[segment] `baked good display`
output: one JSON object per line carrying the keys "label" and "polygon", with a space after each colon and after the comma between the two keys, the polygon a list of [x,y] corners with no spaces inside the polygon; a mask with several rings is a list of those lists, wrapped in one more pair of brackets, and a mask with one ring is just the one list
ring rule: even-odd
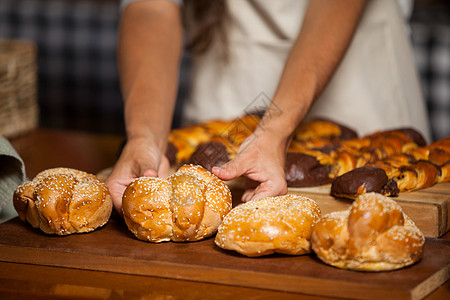
{"label": "baked good display", "polygon": [[[174,148],[176,153],[175,164],[191,163],[192,164],[199,164],[211,171],[212,166],[218,166],[234,158],[240,146],[245,139],[250,136],[253,132],[260,124],[260,114],[249,114],[228,122],[226,121],[215,120],[184,128],[172,130],[169,139],[170,151],[167,156],[174,157]],[[290,147],[289,152],[298,153],[307,149],[313,149],[323,148],[330,145],[334,142],[357,137],[356,131],[330,120],[322,119],[315,119],[300,124],[296,130]]]}
{"label": "baked good display", "polygon": [[438,182],[446,182],[450,181],[450,138],[446,138],[425,146],[408,149],[399,154],[394,154],[368,163],[364,166],[350,171],[336,178],[333,182],[331,188],[331,194],[338,197],[343,197],[353,199],[359,195],[369,192],[376,192],[388,196],[397,196],[399,192],[414,191],[432,186]]}
{"label": "baked good display", "polygon": [[124,219],[128,228],[138,239],[151,242],[173,241],[177,242],[190,241],[198,241],[214,234],[226,214],[231,210],[232,202],[230,190],[224,182],[202,167],[197,165],[184,165],[166,179],[153,177],[141,177],[134,180],[126,189],[124,193],[122,207]]}
{"label": "baked good display", "polygon": [[[450,181],[450,152],[448,138],[429,145],[418,131],[410,127],[378,131],[360,138],[353,129],[329,119],[313,119],[301,123],[296,129],[286,155],[284,171],[288,187],[310,187],[333,183],[334,188],[332,194],[339,197],[353,198],[365,192],[378,192],[388,196],[396,196],[401,192],[426,188],[438,182]],[[261,114],[249,114],[231,121],[216,120],[181,129],[177,129],[172,132],[169,139],[168,156],[172,157],[173,165],[188,163],[199,165],[210,171],[214,166],[221,166],[235,157],[240,145],[261,124]]]}
{"label": "baked good display", "polygon": [[248,114],[234,120],[230,121],[215,120],[182,128],[172,130],[169,136],[169,144],[168,149],[170,149],[169,155],[176,158],[173,161],[174,164],[200,164],[209,170],[209,165],[218,165],[210,162],[216,161],[216,147],[225,147],[227,151],[220,152],[227,157],[227,161],[233,158],[242,142],[255,130],[259,123],[260,117],[256,114]]}
{"label": "baked good display", "polygon": [[225,216],[223,222],[219,227],[215,240],[217,246],[224,249],[236,251],[243,255],[251,257],[266,255],[277,253],[293,255],[300,255],[310,253],[310,239],[313,225],[320,217],[320,211],[319,207],[315,201],[308,198],[296,195],[283,195],[285,196],[270,197],[252,201],[241,204],[231,210],[229,214]]}
{"label": "baked good display", "polygon": [[421,258],[425,240],[424,236],[411,219],[404,213],[399,205],[393,200],[378,193],[369,193],[358,196],[348,210],[329,213],[321,217],[314,227],[311,238],[312,249],[319,259],[325,263],[338,268],[362,271],[385,271],[399,269],[413,264]]}
{"label": "baked good display", "polygon": [[337,177],[359,167],[365,166],[375,161],[380,160],[395,154],[399,154],[417,148],[425,143],[423,138],[416,130],[409,128],[402,128],[404,129],[390,130],[377,132],[360,138],[334,141],[319,147],[302,146],[290,147],[286,162],[285,170],[288,186],[295,187],[300,187],[320,185],[330,183]]}
{"label": "baked good display", "polygon": [[13,198],[14,206],[21,220],[30,223],[34,228],[38,228],[48,234],[66,235],[76,233],[90,232],[106,224],[110,217],[112,210],[112,202],[107,186],[95,176],[79,170],[68,168],[54,168],[43,171],[38,174],[31,180],[21,185],[15,190]]}

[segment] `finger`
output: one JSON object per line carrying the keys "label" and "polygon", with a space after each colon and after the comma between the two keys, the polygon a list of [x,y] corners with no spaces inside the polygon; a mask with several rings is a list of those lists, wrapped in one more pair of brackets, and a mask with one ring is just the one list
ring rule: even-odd
{"label": "finger", "polygon": [[169,176],[170,164],[168,159],[164,156],[161,161],[158,171],[158,176],[162,178],[165,178]]}
{"label": "finger", "polygon": [[131,183],[134,178],[129,176],[122,176],[120,170],[114,169],[110,175],[105,182],[109,190],[112,202],[115,209],[122,216],[122,197],[125,190],[127,186]]}
{"label": "finger", "polygon": [[142,176],[147,177],[157,177],[158,175],[157,171],[156,171],[153,169],[148,169],[144,171],[142,175]]}
{"label": "finger", "polygon": [[122,197],[126,187],[125,185],[116,184],[114,185],[110,185],[110,188],[109,188],[111,199],[113,203],[113,205],[116,211],[122,216]]}
{"label": "finger", "polygon": [[252,201],[268,197],[271,197],[283,195],[287,193],[287,185],[285,181],[273,182],[275,181],[267,181],[259,184],[258,186],[251,195],[248,195],[249,200],[245,199],[248,201]]}
{"label": "finger", "polygon": [[216,167],[218,166],[212,168],[212,173],[214,174],[221,179],[226,181],[234,179],[244,174],[245,170],[244,168],[239,168],[239,163],[236,162],[236,159],[234,159],[226,163],[220,167]]}
{"label": "finger", "polygon": [[241,201],[242,202],[249,202],[253,197],[255,189],[246,189],[242,196]]}

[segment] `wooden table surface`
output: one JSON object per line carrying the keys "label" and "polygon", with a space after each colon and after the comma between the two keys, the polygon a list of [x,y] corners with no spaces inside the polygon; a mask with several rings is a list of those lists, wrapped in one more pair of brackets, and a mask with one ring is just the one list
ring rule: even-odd
{"label": "wooden table surface", "polygon": [[[86,268],[86,262],[77,264],[76,260],[72,260],[69,266],[65,263],[50,265],[45,262],[45,257],[40,257],[42,263],[37,262],[33,263],[15,263],[2,260],[0,254],[0,299],[221,299],[234,297],[252,299],[334,299],[330,297],[323,297],[266,288],[262,285],[254,284],[258,288],[232,284],[233,278],[221,280],[192,281],[186,276],[186,272],[180,272],[180,276],[173,274],[166,279],[152,273],[138,275],[116,269],[94,271],[90,268]],[[44,169],[55,167],[73,167],[92,173],[96,173],[113,165],[117,157],[117,152],[123,140],[123,136],[89,134],[80,132],[66,132],[40,129],[20,137],[9,140],[25,162],[27,175],[31,178]],[[425,298],[427,299],[450,299],[450,282],[448,281]],[[441,241],[450,239],[450,234],[448,233],[440,239],[436,239],[430,245],[438,250]],[[247,276],[251,276],[252,272],[247,272]],[[341,288],[336,285],[336,291]],[[14,225],[14,220],[9,226]]]}

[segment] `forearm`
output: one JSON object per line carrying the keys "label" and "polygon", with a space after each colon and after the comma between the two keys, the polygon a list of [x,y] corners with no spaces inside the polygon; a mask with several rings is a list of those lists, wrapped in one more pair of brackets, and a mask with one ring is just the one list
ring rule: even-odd
{"label": "forearm", "polygon": [[288,58],[277,89],[270,107],[264,117],[260,131],[277,133],[276,138],[287,145],[290,136],[300,122],[305,116],[314,100],[318,97],[325,87],[338,65],[350,43],[364,9],[365,1],[361,0],[341,0],[337,1],[327,0],[312,0],[307,10],[301,30]]}
{"label": "forearm", "polygon": [[128,6],[123,13],[120,26],[118,55],[121,86],[124,102],[126,132],[128,139],[141,138],[151,139],[161,150],[165,147],[171,123],[177,88],[178,71],[182,48],[182,27],[179,7],[171,2],[154,0],[137,2]]}

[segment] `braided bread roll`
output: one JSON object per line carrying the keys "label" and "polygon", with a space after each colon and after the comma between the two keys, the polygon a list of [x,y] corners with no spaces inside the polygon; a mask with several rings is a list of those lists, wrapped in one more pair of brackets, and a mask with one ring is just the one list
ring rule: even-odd
{"label": "braided bread roll", "polygon": [[203,126],[197,126],[191,126],[186,128],[180,129],[176,129],[172,130],[170,134],[168,143],[173,145],[175,150],[175,162],[182,162],[188,160],[197,147],[200,143],[208,141],[211,135]]}
{"label": "braided bread roll", "polygon": [[425,147],[421,147],[410,151],[407,153],[411,155],[417,160],[425,160],[430,162],[435,165],[439,166],[440,172],[436,182],[450,182],[450,137],[447,137],[440,140],[436,141]]}
{"label": "braided bread roll", "polygon": [[170,156],[176,156],[172,163],[191,163],[191,159],[198,147],[206,143],[214,142],[216,143],[223,143],[230,153],[235,154],[236,150],[231,151],[231,148],[238,148],[241,143],[255,130],[259,123],[260,117],[255,114],[248,114],[231,121],[213,120],[200,124],[178,129],[172,130],[169,136]]}
{"label": "braided bread roll", "polygon": [[312,249],[323,262],[338,268],[362,271],[385,271],[399,269],[415,263],[422,257],[423,246],[425,242],[424,236],[411,219],[404,214],[401,208],[395,201],[376,193],[368,193],[357,198],[349,209],[345,211],[333,212],[323,216],[314,226],[311,239]]}
{"label": "braided bread roll", "polygon": [[21,220],[29,223],[35,228],[39,228],[44,232],[48,234],[66,235],[74,233],[90,232],[106,224],[110,217],[112,210],[112,203],[107,186],[95,176],[79,170],[67,168],[56,168],[43,171],[36,175],[34,179],[21,185],[15,190],[13,198],[14,206]]}
{"label": "braided bread roll", "polygon": [[189,160],[189,164],[200,165],[209,171],[211,171],[214,166],[221,166],[229,161],[235,157],[238,150],[238,146],[234,145],[228,138],[220,136],[214,136],[207,142],[201,143],[196,149],[192,155]]}
{"label": "braided bread roll", "polygon": [[357,133],[352,129],[334,121],[322,118],[318,118],[310,121],[301,123],[296,129],[294,135],[295,140],[300,141],[332,140],[345,140],[357,138]]}
{"label": "braided bread roll", "polygon": [[141,177],[134,180],[126,189],[123,196],[123,216],[128,228],[138,239],[151,242],[176,241],[176,242],[200,240],[214,234],[226,214],[231,210],[232,200],[230,191],[224,182],[200,166],[190,165],[184,165],[175,173],[166,179],[151,177]]}
{"label": "braided bread roll", "polygon": [[293,255],[302,255],[310,252],[310,240],[312,229],[314,224],[320,217],[320,210],[315,201],[305,197],[293,195],[286,195],[284,196],[272,197],[256,200],[241,204],[231,210],[219,227],[215,240],[216,245],[224,249],[233,250],[250,257],[268,255],[276,252],[279,253]]}
{"label": "braided bread roll", "polygon": [[344,197],[353,199],[359,195],[369,192],[376,192],[388,196],[397,196],[399,192],[414,191],[430,187],[439,182],[446,182],[450,181],[450,138],[446,138],[423,147],[413,148],[402,154],[394,154],[383,159],[368,163],[363,167],[357,168],[337,177],[332,183],[331,190],[331,194],[338,197]]}

